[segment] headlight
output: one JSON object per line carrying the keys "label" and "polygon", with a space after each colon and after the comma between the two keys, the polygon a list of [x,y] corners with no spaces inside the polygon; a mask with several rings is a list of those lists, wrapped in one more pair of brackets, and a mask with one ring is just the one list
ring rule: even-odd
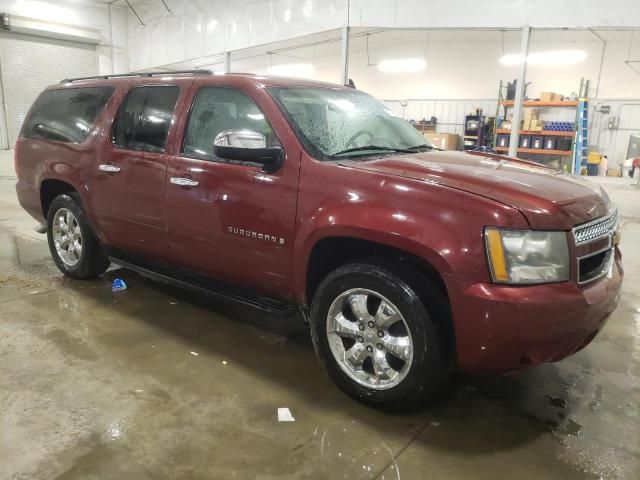
{"label": "headlight", "polygon": [[493,281],[498,283],[517,284],[532,284],[565,281],[569,279],[569,256],[566,232],[554,232],[519,230],[510,230],[486,227],[484,233],[488,260]]}

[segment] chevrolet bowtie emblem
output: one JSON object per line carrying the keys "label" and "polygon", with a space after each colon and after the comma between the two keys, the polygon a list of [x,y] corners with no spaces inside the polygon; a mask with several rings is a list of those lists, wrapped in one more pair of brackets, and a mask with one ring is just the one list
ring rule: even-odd
{"label": "chevrolet bowtie emblem", "polygon": [[612,244],[615,246],[619,245],[619,244],[621,240],[621,231],[618,229],[613,232],[612,239]]}
{"label": "chevrolet bowtie emblem", "polygon": [[227,228],[228,233],[258,240],[272,243],[281,245],[285,245],[285,241],[283,237],[278,237],[265,233],[261,233],[251,230],[237,227],[229,226]]}

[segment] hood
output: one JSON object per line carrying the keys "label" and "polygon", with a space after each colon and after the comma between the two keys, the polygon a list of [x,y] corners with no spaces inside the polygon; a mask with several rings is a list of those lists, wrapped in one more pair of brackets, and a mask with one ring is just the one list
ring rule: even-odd
{"label": "hood", "polygon": [[518,209],[534,229],[552,229],[569,230],[574,226],[605,215],[609,208],[609,200],[604,190],[585,180],[530,162],[499,155],[445,151],[430,151],[407,155],[393,155],[370,161],[344,160],[339,163],[348,167],[434,183],[461,190],[495,200]]}

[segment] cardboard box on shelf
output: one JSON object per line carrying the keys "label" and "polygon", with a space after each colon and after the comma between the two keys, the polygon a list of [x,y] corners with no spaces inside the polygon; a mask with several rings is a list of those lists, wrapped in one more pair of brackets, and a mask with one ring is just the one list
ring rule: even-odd
{"label": "cardboard box on shelf", "polygon": [[563,95],[555,93],[554,92],[552,99],[552,101],[563,101]]}
{"label": "cardboard box on shelf", "polygon": [[530,121],[529,130],[534,131],[542,131],[544,126],[544,121],[537,119],[535,119]]}
{"label": "cardboard box on shelf", "polygon": [[540,95],[540,101],[546,102],[550,101],[554,101],[554,95],[557,95],[553,92],[541,92]]}
{"label": "cardboard box on shelf", "polygon": [[424,135],[427,140],[436,147],[445,150],[458,150],[460,138],[458,134],[442,133],[431,133],[425,132]]}

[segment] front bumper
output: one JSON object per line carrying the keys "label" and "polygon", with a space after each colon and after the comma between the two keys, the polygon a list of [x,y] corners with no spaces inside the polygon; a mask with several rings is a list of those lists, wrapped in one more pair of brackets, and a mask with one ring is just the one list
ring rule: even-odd
{"label": "front bumper", "polygon": [[576,352],[585,346],[595,337],[617,305],[623,277],[620,252],[616,247],[615,259],[608,274],[594,283],[580,287],[574,282],[528,286],[511,286],[450,280],[446,282],[450,298],[455,330],[458,368],[464,372],[491,371],[507,372],[547,362],[558,361]]}

